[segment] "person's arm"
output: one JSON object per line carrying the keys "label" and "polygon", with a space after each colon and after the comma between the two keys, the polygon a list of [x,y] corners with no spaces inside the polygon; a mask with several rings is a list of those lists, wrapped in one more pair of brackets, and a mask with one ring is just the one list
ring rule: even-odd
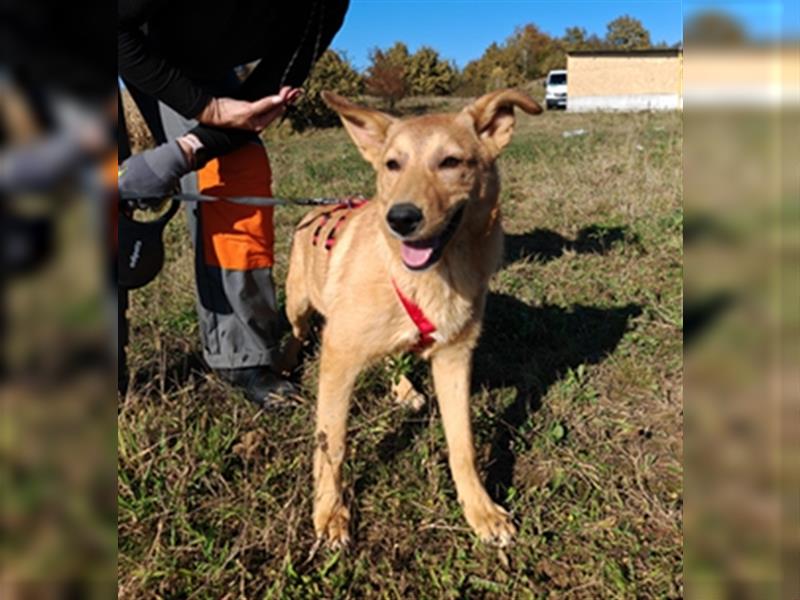
{"label": "person's arm", "polygon": [[[335,35],[342,26],[349,2],[324,3],[325,14],[318,47],[316,47],[316,39],[308,40],[295,59],[291,69],[287,74],[285,83],[292,90],[299,88],[308,76],[312,67],[312,60],[320,58],[313,55],[315,48],[320,56],[329,46]],[[200,163],[222,155],[247,142],[256,139],[251,133],[210,126],[201,122],[201,124],[189,132],[199,139],[203,147],[199,155]],[[262,98],[265,94],[274,93],[275,77],[275,65],[269,62],[269,57],[264,57],[257,67],[241,85],[234,95],[237,100],[252,101]],[[295,101],[299,95],[299,91],[294,91],[286,98],[285,105]],[[274,117],[267,116],[266,122],[270,122]]]}
{"label": "person's arm", "polygon": [[258,139],[256,134],[281,114],[285,103],[296,100],[297,91],[290,91],[265,97],[231,98],[213,97],[163,58],[150,49],[141,28],[166,0],[119,0],[119,31],[118,36],[119,70],[123,79],[147,94],[165,103],[187,118],[196,118],[200,123],[190,134],[177,140],[191,168],[199,167],[209,160],[225,154],[246,143]]}
{"label": "person's arm", "polygon": [[121,77],[141,90],[165,103],[187,118],[196,118],[208,105],[212,96],[184,75],[181,70],[169,63],[150,49],[141,28],[147,21],[167,0],[118,0],[118,66]]}

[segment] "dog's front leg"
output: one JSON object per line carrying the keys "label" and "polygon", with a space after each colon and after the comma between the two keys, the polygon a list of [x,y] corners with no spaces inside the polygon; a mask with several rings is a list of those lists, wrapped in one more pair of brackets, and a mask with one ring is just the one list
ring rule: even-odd
{"label": "dog's front leg", "polygon": [[327,541],[330,546],[336,548],[346,546],[349,541],[348,525],[349,521],[349,512],[342,500],[342,467],[345,451],[347,420],[352,388],[363,363],[352,356],[335,349],[323,339],[321,358],[315,439],[314,474],[314,523],[317,536]]}
{"label": "dog's front leg", "polygon": [[454,346],[440,350],[432,359],[432,366],[435,388],[442,415],[449,454],[449,462],[459,500],[462,505],[466,520],[482,541],[502,546],[507,545],[515,535],[515,529],[507,512],[492,501],[481,482],[475,466],[475,454],[470,420],[469,393],[471,362],[471,351],[468,347]]}

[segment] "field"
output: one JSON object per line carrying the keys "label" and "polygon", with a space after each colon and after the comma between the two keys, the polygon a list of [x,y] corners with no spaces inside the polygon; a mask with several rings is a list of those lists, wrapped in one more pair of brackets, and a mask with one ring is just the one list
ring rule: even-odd
{"label": "field", "polygon": [[[353,521],[353,545],[347,554],[315,551],[311,514],[311,455],[318,338],[312,341],[300,376],[308,403],[284,414],[261,413],[203,367],[194,308],[192,253],[182,217],[167,228],[167,264],[159,279],[132,297],[130,362],[133,385],[120,404],[118,420],[119,598],[682,598],[682,277],[681,118],[679,114],[575,115],[549,112],[535,118],[520,116],[515,139],[500,159],[507,247],[505,264],[492,280],[484,330],[474,362],[473,417],[479,464],[491,495],[513,512],[520,532],[516,545],[503,551],[481,545],[466,527],[447,466],[447,451],[435,401],[416,414],[395,406],[386,395],[392,370],[406,369],[433,399],[427,365],[403,357],[362,374],[355,393],[345,474]],[[272,137],[268,141],[278,196],[370,194],[373,175],[340,128]],[[304,211],[282,208],[276,211],[276,280],[283,282],[292,228]],[[403,107],[408,111],[438,109],[450,101],[434,100]]]}

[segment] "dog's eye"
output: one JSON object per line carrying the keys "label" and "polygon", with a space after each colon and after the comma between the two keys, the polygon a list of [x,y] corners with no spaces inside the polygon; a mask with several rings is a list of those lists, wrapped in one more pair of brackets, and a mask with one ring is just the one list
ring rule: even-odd
{"label": "dog's eye", "polygon": [[448,156],[441,161],[439,165],[439,169],[452,169],[460,166],[463,162],[462,160],[454,156]]}
{"label": "dog's eye", "polygon": [[393,159],[389,159],[385,164],[386,168],[391,171],[397,171],[401,169],[399,162]]}

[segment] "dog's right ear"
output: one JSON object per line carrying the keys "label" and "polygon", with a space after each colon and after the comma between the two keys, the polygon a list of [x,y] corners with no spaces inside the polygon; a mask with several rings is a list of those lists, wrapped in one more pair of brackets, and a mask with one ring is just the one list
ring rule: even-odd
{"label": "dog's right ear", "polygon": [[476,132],[493,157],[497,156],[504,147],[510,142],[515,124],[514,107],[519,108],[530,115],[542,113],[542,107],[525,93],[512,89],[504,89],[485,94],[463,109],[460,117],[469,119],[475,127]]}
{"label": "dog's right ear", "polygon": [[321,95],[326,104],[339,115],[347,131],[364,158],[376,168],[378,168],[382,148],[385,142],[388,129],[398,119],[377,110],[359,106],[333,92],[323,91]]}

